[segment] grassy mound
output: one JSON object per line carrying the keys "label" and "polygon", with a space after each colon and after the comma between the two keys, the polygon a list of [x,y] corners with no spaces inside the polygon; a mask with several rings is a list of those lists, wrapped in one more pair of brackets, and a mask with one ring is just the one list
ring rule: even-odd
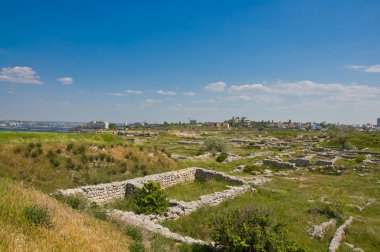
{"label": "grassy mound", "polygon": [[23,251],[27,248],[32,251],[127,251],[131,240],[122,231],[109,223],[98,220],[90,216],[81,214],[65,205],[46,195],[32,189],[26,189],[21,185],[6,179],[0,179],[0,224],[2,228],[0,230],[0,251]]}

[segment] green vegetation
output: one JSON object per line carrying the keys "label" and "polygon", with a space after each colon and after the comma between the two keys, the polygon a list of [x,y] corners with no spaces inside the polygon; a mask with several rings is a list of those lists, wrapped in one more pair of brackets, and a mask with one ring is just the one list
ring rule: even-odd
{"label": "green vegetation", "polygon": [[52,222],[47,208],[36,205],[30,205],[32,206],[27,206],[23,208],[23,214],[25,218],[26,218],[28,222],[34,225],[49,228],[53,228],[54,226],[53,222]]}
{"label": "green vegetation", "polygon": [[166,195],[164,191],[161,187],[159,183],[149,182],[145,182],[142,188],[137,188],[136,194],[137,195],[133,196],[135,205],[137,206],[137,212],[147,214],[161,214],[166,212],[168,207],[168,200]]}
{"label": "green vegetation", "polygon": [[[42,133],[17,133],[0,132],[0,145],[2,145],[0,152],[0,176],[5,177],[10,177],[19,181],[23,181],[26,185],[33,186],[47,193],[53,192],[57,189],[70,188],[90,184],[95,184],[123,180],[131,178],[150,174],[178,169],[177,164],[164,153],[158,150],[147,148],[143,151],[132,145],[126,146],[120,142],[122,139],[112,135],[96,135],[92,134],[86,135]],[[14,137],[14,144],[9,144],[10,140],[10,136]],[[73,141],[80,138],[82,142]],[[148,156],[152,152],[155,156]],[[111,138],[116,142],[109,141]]]}
{"label": "green vegetation", "polygon": [[226,141],[222,138],[218,137],[209,137],[204,140],[205,150],[215,153],[216,152],[225,152],[227,149],[227,145]]}
{"label": "green vegetation", "polygon": [[220,163],[221,163],[225,160],[227,160],[225,159],[229,156],[225,153],[221,153],[217,158],[216,161]]}
{"label": "green vegetation", "polygon": [[[380,196],[380,165],[363,162],[368,152],[380,152],[380,132],[351,132],[344,145],[345,150],[354,146],[358,148],[356,157],[339,159],[335,164],[335,168],[326,168],[321,171],[308,171],[307,167],[290,171],[288,176],[278,174],[270,167],[254,165],[266,157],[244,158],[253,152],[263,152],[244,145],[231,145],[229,152],[244,157],[224,164],[224,154],[203,159],[184,159],[174,160],[170,158],[174,153],[185,156],[193,156],[207,152],[224,152],[228,146],[227,141],[232,138],[257,138],[258,134],[276,137],[283,141],[291,141],[297,137],[309,139],[313,136],[320,136],[320,132],[295,130],[263,129],[258,132],[254,129],[210,130],[204,127],[193,129],[206,144],[201,148],[196,144],[175,144],[186,139],[162,129],[159,136],[149,137],[121,137],[110,134],[5,133],[0,132],[0,176],[22,182],[22,186],[9,180],[0,179],[0,226],[0,250],[20,251],[26,248],[33,250],[57,250],[61,251],[92,250],[171,251],[208,251],[206,247],[186,245],[134,227],[129,227],[107,216],[106,212],[111,208],[140,212],[156,212],[151,209],[165,193],[169,198],[186,201],[196,200],[199,196],[225,190],[229,183],[216,180],[186,182],[160,191],[152,201],[145,193],[141,201],[150,204],[147,211],[144,206],[140,208],[133,197],[118,200],[104,205],[91,203],[78,196],[54,195],[63,204],[41,192],[50,193],[60,189],[121,180],[188,167],[199,167],[228,173],[245,164],[244,172],[232,174],[251,181],[255,172],[268,168],[274,171],[271,182],[255,187],[257,192],[244,194],[213,207],[206,206],[186,216],[163,223],[172,231],[207,241],[217,240],[212,220],[228,221],[231,214],[252,205],[259,209],[271,209],[267,229],[267,237],[274,235],[271,242],[276,240],[276,232],[271,228],[280,223],[286,226],[279,234],[284,234],[285,240],[294,242],[309,251],[326,251],[335,229],[331,228],[322,239],[308,237],[307,230],[312,226],[334,218],[341,222],[349,216],[354,216],[354,221],[349,227],[343,240],[367,251],[376,251],[380,244]],[[338,138],[324,134],[324,142],[313,143],[313,147],[326,146],[342,149],[342,145]],[[298,142],[288,149],[295,155],[281,157],[284,161],[302,154],[304,149]],[[237,244],[248,244],[246,237],[239,236]],[[244,234],[255,238],[259,229]],[[274,147],[267,150],[274,152],[273,156],[279,153],[279,149]],[[16,243],[13,237],[22,237],[22,243]],[[341,176],[331,176],[338,168]],[[236,223],[243,223],[244,217],[240,216]],[[346,251],[344,244],[339,251]],[[134,143],[132,139],[138,139],[140,143]],[[264,239],[257,242],[267,243]]]}
{"label": "green vegetation", "polygon": [[287,230],[284,225],[273,220],[272,216],[268,210],[258,209],[248,205],[241,209],[231,211],[222,217],[213,218],[210,223],[211,231],[211,237],[217,242],[225,246],[230,250],[237,251],[255,251],[259,252],[272,251],[300,252],[305,251],[289,239]]}
{"label": "green vegetation", "polygon": [[197,180],[181,183],[165,189],[165,193],[167,194],[168,198],[173,199],[184,201],[190,201],[197,200],[200,196],[204,195],[209,194],[227,189],[227,185],[236,185],[236,183],[230,183],[225,180],[213,178],[208,180]]}

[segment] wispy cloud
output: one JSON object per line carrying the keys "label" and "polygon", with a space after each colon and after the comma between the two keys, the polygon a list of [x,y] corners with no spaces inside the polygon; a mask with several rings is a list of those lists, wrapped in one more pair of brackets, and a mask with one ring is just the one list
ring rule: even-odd
{"label": "wispy cloud", "polygon": [[61,77],[57,79],[62,85],[72,85],[74,81],[75,80],[71,77]]}
{"label": "wispy cloud", "polygon": [[355,71],[357,71],[369,73],[380,73],[380,64],[376,64],[378,65],[368,65],[370,66],[364,65],[346,65],[345,67]]}
{"label": "wispy cloud", "polygon": [[185,93],[181,93],[185,96],[190,96],[188,97],[193,96],[197,95],[196,94],[195,92],[183,92]]}
{"label": "wispy cloud", "polygon": [[156,91],[157,94],[164,95],[173,95],[171,96],[176,95],[176,93],[172,91],[169,91],[160,90]]}
{"label": "wispy cloud", "polygon": [[225,90],[226,84],[225,82],[212,82],[214,83],[210,83],[205,86],[204,85],[204,89],[207,91],[214,92],[223,92]]}
{"label": "wispy cloud", "polygon": [[108,95],[117,96],[115,97],[120,97],[127,96],[131,94],[142,95],[143,93],[143,91],[137,90],[127,90],[123,92],[111,92],[107,93]]}
{"label": "wispy cloud", "polygon": [[4,82],[22,84],[32,84],[39,85],[43,84],[36,72],[30,67],[22,67],[18,66],[14,67],[3,67],[0,73],[0,81]]}
{"label": "wispy cloud", "polygon": [[119,97],[127,96],[129,95],[125,92],[111,92],[106,94],[109,95]]}
{"label": "wispy cloud", "polygon": [[329,99],[337,101],[356,101],[380,97],[380,88],[361,84],[324,83],[318,83],[308,80],[296,82],[280,82],[272,85],[256,84],[247,84],[231,86],[228,91],[233,94],[237,93],[246,95],[265,94],[281,96],[295,96],[301,98],[309,97],[314,97],[318,99]]}
{"label": "wispy cloud", "polygon": [[131,89],[124,91],[128,94],[135,94],[142,95],[143,93],[143,91],[139,90],[129,90]]}
{"label": "wispy cloud", "polygon": [[138,105],[140,106],[138,107],[143,108],[148,107],[161,102],[161,100],[147,99],[146,99]]}

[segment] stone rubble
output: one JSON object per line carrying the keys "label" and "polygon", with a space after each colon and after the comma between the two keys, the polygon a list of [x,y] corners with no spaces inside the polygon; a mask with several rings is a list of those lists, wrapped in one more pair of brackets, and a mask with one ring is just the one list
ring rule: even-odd
{"label": "stone rubble", "polygon": [[336,220],[334,219],[330,219],[329,221],[322,223],[318,225],[316,225],[310,229],[309,229],[308,233],[310,237],[324,238],[323,237],[324,235],[326,230],[331,227],[336,225]]}
{"label": "stone rubble", "polygon": [[190,244],[194,244],[207,245],[211,246],[213,245],[204,241],[195,239],[172,232],[167,228],[150,220],[147,216],[143,215],[138,215],[132,212],[125,212],[118,210],[112,210],[109,214],[113,217],[121,220],[131,225],[137,226],[146,230],[163,235],[165,237],[172,239],[176,241],[185,243]]}
{"label": "stone rubble", "polygon": [[330,243],[329,247],[328,252],[336,252],[339,247],[344,234],[345,234],[345,231],[350,224],[352,223],[354,217],[350,216],[336,231]]}

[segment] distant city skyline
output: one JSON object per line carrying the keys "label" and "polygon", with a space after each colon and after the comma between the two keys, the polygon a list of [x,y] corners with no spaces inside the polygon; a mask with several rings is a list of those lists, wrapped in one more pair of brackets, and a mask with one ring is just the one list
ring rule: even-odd
{"label": "distant city skyline", "polygon": [[380,2],[372,0],[358,1],[351,0],[345,1],[201,1],[181,2],[177,1],[115,2],[93,1],[89,4],[76,1],[55,2],[47,1],[12,1],[6,0],[1,2],[0,21],[0,119],[75,121],[83,122],[95,120],[114,122],[186,122],[191,118],[200,121],[222,121],[235,116],[246,116],[252,120],[303,121],[377,124],[380,113]]}

